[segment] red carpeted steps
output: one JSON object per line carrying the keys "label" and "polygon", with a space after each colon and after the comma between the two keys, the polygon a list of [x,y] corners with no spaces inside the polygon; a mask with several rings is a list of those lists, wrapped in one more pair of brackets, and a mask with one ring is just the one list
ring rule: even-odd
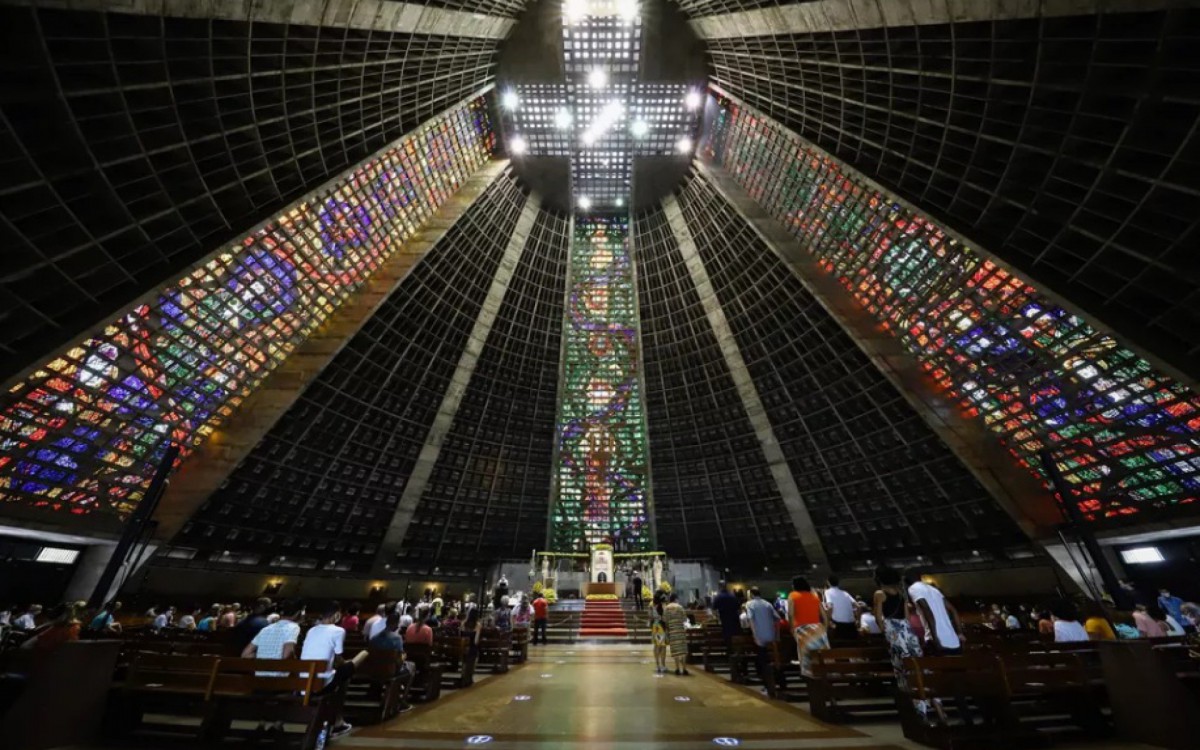
{"label": "red carpeted steps", "polygon": [[628,636],[625,618],[620,602],[615,600],[600,601],[588,600],[585,604],[580,626],[579,637],[583,638],[596,637],[617,637],[624,638]]}

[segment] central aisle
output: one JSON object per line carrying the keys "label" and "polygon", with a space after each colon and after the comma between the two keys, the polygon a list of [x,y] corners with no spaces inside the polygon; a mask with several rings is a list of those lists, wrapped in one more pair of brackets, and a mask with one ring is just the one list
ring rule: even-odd
{"label": "central aisle", "polygon": [[570,646],[532,646],[529,663],[511,669],[507,675],[492,677],[378,727],[366,728],[336,743],[333,747],[448,748],[483,746],[490,748],[605,748],[634,750],[732,747],[764,749],[879,748],[879,741],[847,728],[822,724],[799,709],[763,698],[757,691],[732,685],[723,678],[707,675],[697,666],[690,676],[656,676],[649,646],[578,644]]}

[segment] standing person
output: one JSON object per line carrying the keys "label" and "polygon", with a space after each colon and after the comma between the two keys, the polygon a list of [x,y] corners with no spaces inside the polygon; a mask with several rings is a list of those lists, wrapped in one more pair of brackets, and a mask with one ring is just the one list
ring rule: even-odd
{"label": "standing person", "polygon": [[666,674],[667,670],[666,657],[668,639],[666,622],[665,622],[662,604],[653,604],[651,611],[652,622],[651,627],[651,636],[656,667],[656,673]]}
{"label": "standing person", "polygon": [[797,652],[800,660],[801,674],[806,677],[811,677],[811,651],[829,649],[829,642],[826,623],[826,613],[817,594],[813,592],[806,578],[798,576],[793,579],[793,590],[789,595],[787,604],[788,614],[787,620],[791,627],[797,644]]}
{"label": "standing person", "polygon": [[719,617],[722,634],[726,648],[730,647],[732,637],[741,633],[741,625],[739,620],[740,608],[738,600],[729,590],[726,581],[720,581],[720,591],[714,599],[712,607]]}
{"label": "standing person", "polygon": [[1193,632],[1194,628],[1190,624],[1183,612],[1183,600],[1176,596],[1172,596],[1166,587],[1160,589],[1159,595],[1157,601],[1158,606],[1164,613],[1172,618],[1187,632]]}
{"label": "standing person", "polygon": [[431,604],[432,612],[435,617],[440,619],[443,613],[444,601],[441,595],[435,591]]}
{"label": "standing person", "polygon": [[517,602],[512,609],[511,614],[512,625],[514,630],[528,632],[533,612],[534,611],[523,595],[518,595]]}
{"label": "standing person", "polygon": [[116,613],[120,611],[122,607],[122,602],[114,600],[105,605],[96,615],[88,625],[87,630],[92,632],[107,633],[119,633],[121,630],[121,624],[115,620]]}
{"label": "standing person", "polygon": [[635,608],[638,611],[643,611],[644,605],[643,588],[644,584],[639,571],[634,571],[632,583]]}
{"label": "standing person", "polygon": [[495,588],[493,598],[493,608],[499,608],[501,601],[508,596],[509,590],[509,583],[506,577],[502,574]]}
{"label": "standing person", "polygon": [[687,644],[685,623],[687,618],[685,610],[678,602],[678,595],[671,592],[668,603],[663,610],[663,618],[666,624],[671,654],[675,664],[675,675],[686,675],[690,674],[686,668],[687,650]]}
{"label": "standing person", "polygon": [[536,646],[540,634],[542,646],[547,644],[548,608],[548,603],[540,591],[534,600],[533,605],[534,616],[533,623],[533,636],[532,641]]}
{"label": "standing person", "polygon": [[824,604],[829,617],[832,622],[832,638],[839,641],[856,640],[858,633],[854,614],[855,604],[854,597],[839,587],[840,579],[834,575],[830,575],[827,580],[829,584],[824,596]]}
{"label": "standing person", "polygon": [[43,607],[39,604],[31,604],[27,610],[12,623],[12,627],[18,630],[31,631],[37,628],[36,618],[43,612]]}
{"label": "standing person", "polygon": [[[895,674],[897,687],[903,692],[908,690],[904,659],[923,657],[922,640],[910,625],[904,589],[901,584],[900,572],[885,565],[879,565],[874,572],[877,589],[874,593],[872,605],[876,620],[880,624],[889,647],[889,655]],[[926,701],[914,700],[914,706],[922,716],[928,713],[929,705]]]}
{"label": "standing person", "polygon": [[268,616],[272,608],[272,600],[266,597],[260,597],[255,601],[251,613],[240,622],[234,626],[231,640],[234,646],[239,650],[243,649],[252,642],[259,632],[269,625]]}
{"label": "standing person", "polygon": [[240,603],[234,603],[224,607],[223,611],[217,622],[217,629],[229,629],[236,626],[238,619],[238,612],[240,608]]}
{"label": "standing person", "polygon": [[926,651],[931,651],[939,655],[953,655],[961,653],[962,636],[961,621],[954,607],[935,586],[924,582],[917,574],[913,573],[908,576],[908,594],[914,605],[920,614],[925,626],[925,637]]}
{"label": "standing person", "polygon": [[785,675],[781,669],[778,673],[778,684],[774,667],[778,661],[778,624],[781,619],[773,606],[761,597],[759,587],[750,587],[750,600],[745,607],[756,648],[756,664],[760,679],[764,682],[765,689],[770,697],[776,697],[778,689],[786,688]]}

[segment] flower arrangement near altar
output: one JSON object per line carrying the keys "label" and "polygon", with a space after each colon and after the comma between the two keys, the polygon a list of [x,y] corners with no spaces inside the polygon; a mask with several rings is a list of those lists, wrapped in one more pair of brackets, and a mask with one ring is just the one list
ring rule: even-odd
{"label": "flower arrangement near altar", "polygon": [[620,598],[615,594],[589,594],[585,597],[587,601],[615,601]]}
{"label": "flower arrangement near altar", "polygon": [[664,580],[660,582],[658,586],[658,590],[663,592],[667,594],[671,593],[672,589],[670,584]]}

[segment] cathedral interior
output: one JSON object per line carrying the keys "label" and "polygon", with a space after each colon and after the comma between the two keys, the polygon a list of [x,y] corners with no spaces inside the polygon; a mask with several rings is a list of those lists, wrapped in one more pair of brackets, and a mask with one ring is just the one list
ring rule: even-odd
{"label": "cathedral interior", "polygon": [[213,0],[3,0],[0,98],[0,602],[195,598],[249,601],[265,591],[349,600],[443,588],[487,588],[498,575],[535,579],[540,554],[583,557],[600,547],[628,560],[655,554],[722,579],[788,589],[795,574],[868,582],[879,564],[928,572],[952,597],[1098,592],[1118,579],[1195,591],[1200,536],[1200,3],[1183,0]]}

